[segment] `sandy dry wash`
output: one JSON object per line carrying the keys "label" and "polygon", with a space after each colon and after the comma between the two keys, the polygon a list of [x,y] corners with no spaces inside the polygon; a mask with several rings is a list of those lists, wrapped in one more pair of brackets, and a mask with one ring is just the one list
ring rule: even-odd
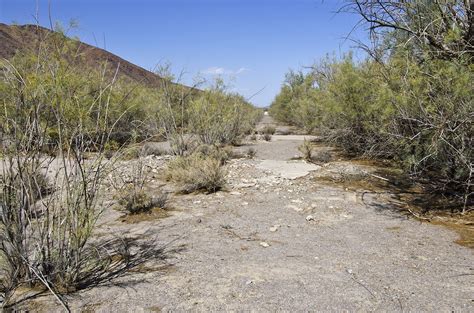
{"label": "sandy dry wash", "polygon": [[[145,160],[156,176],[150,188],[165,188],[171,193],[171,209],[166,218],[153,215],[133,223],[123,221],[121,212],[112,208],[103,213],[98,232],[99,237],[118,235],[136,239],[143,244],[151,244],[157,248],[156,253],[148,255],[140,265],[100,286],[77,292],[67,298],[73,311],[124,312],[189,311],[306,311],[310,310],[417,311],[474,311],[474,260],[472,250],[454,243],[458,235],[444,227],[423,223],[392,210],[387,196],[373,194],[362,197],[359,193],[335,184],[328,184],[318,178],[330,175],[355,175],[371,171],[370,167],[336,160],[320,165],[309,164],[294,157],[300,155],[297,148],[306,136],[275,135],[271,142],[259,141],[253,145],[258,152],[255,159],[233,159],[228,165],[228,184],[226,190],[211,194],[177,195],[169,185],[164,186],[159,174],[165,163],[162,157],[149,157]],[[60,310],[53,298],[43,297],[34,301],[35,309]],[[267,117],[263,123],[272,123]]]}

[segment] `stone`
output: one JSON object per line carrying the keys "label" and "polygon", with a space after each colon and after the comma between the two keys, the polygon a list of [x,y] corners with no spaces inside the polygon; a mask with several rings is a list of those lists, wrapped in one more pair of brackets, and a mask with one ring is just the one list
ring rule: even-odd
{"label": "stone", "polygon": [[272,232],[276,232],[281,226],[282,225],[275,225],[271,227],[268,229]]}
{"label": "stone", "polygon": [[265,248],[271,246],[266,242],[260,242],[260,246],[265,247]]}

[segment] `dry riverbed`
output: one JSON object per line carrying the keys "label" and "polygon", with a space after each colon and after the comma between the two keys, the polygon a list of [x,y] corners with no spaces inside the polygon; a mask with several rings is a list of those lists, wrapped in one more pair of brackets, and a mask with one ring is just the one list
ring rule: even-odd
{"label": "dry riverbed", "polygon": [[[97,233],[98,238],[120,236],[135,239],[144,246],[155,247],[136,267],[100,285],[68,295],[68,303],[74,311],[122,312],[191,311],[311,311],[315,310],[412,311],[474,311],[474,265],[473,250],[455,243],[459,234],[448,228],[422,222],[396,209],[396,200],[390,192],[369,193],[346,184],[347,179],[375,174],[377,168],[362,163],[333,160],[323,164],[309,164],[301,159],[297,148],[308,135],[274,135],[271,142],[259,141],[251,144],[258,152],[254,159],[234,159],[228,163],[228,183],[226,189],[213,194],[175,194],[173,187],[161,181],[160,172],[167,162],[165,157],[148,157],[144,160],[153,174],[149,190],[164,190],[170,194],[170,209],[165,212],[157,212],[136,220],[124,220],[124,213],[112,206],[103,213]],[[46,296],[29,303],[35,310],[52,311],[61,309],[52,297]],[[273,123],[267,117],[262,123]]]}

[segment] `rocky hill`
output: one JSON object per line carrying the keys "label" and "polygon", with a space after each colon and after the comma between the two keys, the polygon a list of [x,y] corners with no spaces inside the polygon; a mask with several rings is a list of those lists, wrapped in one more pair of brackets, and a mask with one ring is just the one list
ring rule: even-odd
{"label": "rocky hill", "polygon": [[[123,78],[128,79],[133,82],[138,82],[144,84],[149,87],[160,87],[161,77],[118,56],[103,49],[92,46],[83,42],[79,42],[79,52],[84,58],[85,66],[91,68],[95,68],[107,61],[110,67],[114,69],[119,67],[119,75]],[[8,25],[0,23],[0,59],[4,58],[8,59],[14,56],[17,52],[34,51],[37,47],[39,42],[53,32],[49,29],[35,25]]]}

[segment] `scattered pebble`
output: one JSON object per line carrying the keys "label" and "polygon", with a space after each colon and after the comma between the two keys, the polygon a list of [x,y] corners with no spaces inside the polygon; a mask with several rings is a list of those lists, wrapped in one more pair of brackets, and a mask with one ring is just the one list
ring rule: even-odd
{"label": "scattered pebble", "polygon": [[309,215],[306,217],[306,221],[314,221],[315,219],[315,217],[311,215]]}
{"label": "scattered pebble", "polygon": [[271,227],[268,229],[272,232],[276,232],[281,226],[282,225],[275,225]]}
{"label": "scattered pebble", "polygon": [[260,242],[260,246],[265,247],[265,248],[270,246],[271,245],[266,242]]}

